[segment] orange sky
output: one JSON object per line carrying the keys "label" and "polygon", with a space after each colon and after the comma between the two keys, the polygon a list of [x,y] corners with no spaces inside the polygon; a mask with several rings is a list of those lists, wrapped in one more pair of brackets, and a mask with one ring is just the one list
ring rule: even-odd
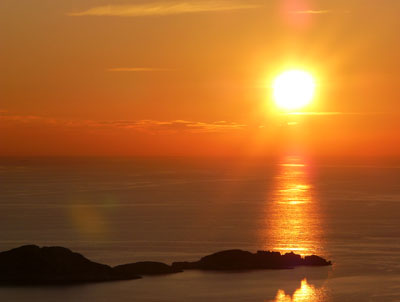
{"label": "orange sky", "polygon": [[[233,0],[206,1],[66,0],[48,1],[16,0],[1,0],[0,8],[0,155],[266,155],[293,150],[302,150],[319,155],[400,156],[400,71],[399,0],[273,0],[269,1]],[[298,116],[286,116],[278,113],[271,98],[270,84],[276,75],[287,68],[303,68],[313,73],[317,81],[317,95],[312,106],[303,110],[314,113]]]}

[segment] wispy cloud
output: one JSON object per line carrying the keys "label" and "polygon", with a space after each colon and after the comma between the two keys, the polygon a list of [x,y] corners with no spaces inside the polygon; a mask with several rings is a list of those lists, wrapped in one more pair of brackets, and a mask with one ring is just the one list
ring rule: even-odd
{"label": "wispy cloud", "polygon": [[102,127],[113,127],[118,128],[131,129],[148,132],[155,133],[175,133],[179,132],[200,133],[212,133],[225,132],[235,130],[240,130],[245,128],[245,125],[232,122],[220,121],[208,123],[204,122],[200,122],[183,120],[161,121],[153,120],[145,120],[131,121],[108,121],[96,122],[91,126]]}
{"label": "wispy cloud", "polygon": [[297,14],[328,14],[333,12],[329,10],[299,10],[297,11],[292,11],[292,13]]}
{"label": "wispy cloud", "polygon": [[201,1],[187,1],[159,2],[125,5],[111,5],[95,7],[79,12],[66,13],[70,16],[108,16],[129,17],[152,16],[161,16],[193,13],[210,12],[227,11],[249,9],[260,7],[259,5],[228,1]]}
{"label": "wispy cloud", "polygon": [[223,121],[209,122],[205,122],[181,120],[164,121],[152,120],[106,120],[102,121],[88,120],[73,120],[52,118],[29,115],[20,115],[0,114],[0,124],[7,124],[13,126],[23,125],[38,126],[87,129],[111,129],[130,130],[149,133],[149,134],[166,133],[223,133],[231,131],[242,130],[248,126],[239,123]]}
{"label": "wispy cloud", "polygon": [[39,121],[46,121],[44,122],[49,123],[54,120],[42,117],[31,115],[23,115],[25,116],[19,115],[10,115],[6,113],[8,112],[2,112],[0,115],[0,122],[7,122],[26,123],[30,123]]}
{"label": "wispy cloud", "polygon": [[330,116],[349,115],[383,115],[387,113],[381,112],[291,112],[289,113],[284,113],[284,115],[289,115],[308,116]]}
{"label": "wispy cloud", "polygon": [[162,71],[173,71],[174,69],[165,68],[161,68],[143,67],[120,67],[118,68],[108,68],[107,71],[112,72],[145,72]]}
{"label": "wispy cloud", "polygon": [[331,10],[295,10],[290,13],[295,14],[312,15],[334,14],[348,14],[351,12],[348,10],[343,11]]}

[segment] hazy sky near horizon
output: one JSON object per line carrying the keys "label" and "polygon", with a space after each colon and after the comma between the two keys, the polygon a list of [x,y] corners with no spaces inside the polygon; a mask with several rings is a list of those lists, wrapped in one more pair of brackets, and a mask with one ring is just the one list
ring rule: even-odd
{"label": "hazy sky near horizon", "polygon": [[[263,0],[176,1],[92,0],[1,0],[0,5],[0,60],[2,69],[0,75],[0,155],[209,155],[266,154],[299,150],[316,154],[400,156],[400,62],[399,58],[400,48],[400,1],[394,0]],[[304,110],[313,114],[287,116],[277,112],[271,98],[271,81],[281,70],[299,68],[311,71],[317,82],[317,94],[312,106]]]}

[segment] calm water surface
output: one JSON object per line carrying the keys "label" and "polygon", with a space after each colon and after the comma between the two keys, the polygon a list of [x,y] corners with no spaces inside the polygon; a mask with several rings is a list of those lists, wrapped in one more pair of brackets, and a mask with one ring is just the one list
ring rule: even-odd
{"label": "calm water surface", "polygon": [[400,301],[400,167],[394,165],[329,163],[302,157],[284,157],[277,160],[245,162],[239,160],[147,159],[0,159],[0,249],[4,250],[24,244],[59,245],[71,248],[94,260],[112,265],[143,260],[173,261],[194,260],[209,253],[225,249],[238,248],[254,251],[261,249],[285,252],[294,251],[303,255],[317,254],[335,262],[332,267],[271,271],[258,271],[229,274],[193,271],[162,277],[150,277],[139,280],[65,287],[0,287],[0,301],[262,301]]}

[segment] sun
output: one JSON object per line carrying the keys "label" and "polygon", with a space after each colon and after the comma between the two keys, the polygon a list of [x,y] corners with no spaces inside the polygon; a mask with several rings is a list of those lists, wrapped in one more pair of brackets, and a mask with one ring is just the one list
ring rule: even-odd
{"label": "sun", "polygon": [[310,104],[314,96],[316,86],[314,78],[309,72],[301,70],[289,70],[282,73],[276,77],[273,83],[273,96],[276,103],[279,108],[286,110],[297,110],[302,108]]}

